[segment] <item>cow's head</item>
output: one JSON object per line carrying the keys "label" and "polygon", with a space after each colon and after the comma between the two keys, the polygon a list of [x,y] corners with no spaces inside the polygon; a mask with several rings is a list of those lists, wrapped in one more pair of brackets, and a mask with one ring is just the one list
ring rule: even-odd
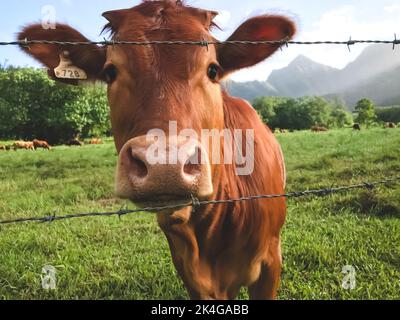
{"label": "cow's head", "polygon": [[[235,44],[211,45],[207,48],[194,45],[118,45],[103,47],[94,45],[82,46],[33,44],[24,50],[49,68],[49,75],[56,79],[53,69],[59,65],[61,57],[65,51],[73,64],[87,73],[89,79],[100,80],[107,82],[113,132],[119,158],[116,185],[117,192],[121,197],[130,198],[136,202],[175,201],[194,195],[202,200],[213,194],[213,177],[217,168],[207,159],[198,159],[211,151],[189,134],[178,135],[182,129],[191,129],[200,136],[201,129],[224,129],[223,97],[220,82],[227,75],[239,69],[252,66],[262,61],[278,49],[280,45],[253,45]],[[163,40],[214,41],[210,31],[214,26],[213,19],[218,13],[186,6],[180,1],[146,1],[134,8],[107,12],[102,15],[109,21],[105,28],[110,31],[114,40],[142,41]],[[278,15],[264,15],[249,19],[240,26],[228,40],[279,40],[291,38],[295,32],[294,24],[286,18]],[[39,25],[29,25],[19,35],[19,40],[89,41],[70,26],[58,24],[55,30],[45,30]],[[160,140],[159,131],[166,132],[165,151],[151,149]],[[74,85],[77,80],[63,80]],[[171,129],[176,122],[177,132]]]}

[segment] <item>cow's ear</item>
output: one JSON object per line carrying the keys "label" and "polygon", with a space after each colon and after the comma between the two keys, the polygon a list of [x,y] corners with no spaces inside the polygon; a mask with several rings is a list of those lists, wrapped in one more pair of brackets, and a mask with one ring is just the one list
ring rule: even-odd
{"label": "cow's ear", "polygon": [[[286,17],[274,15],[264,15],[252,18],[243,23],[229,38],[228,41],[258,41],[265,40],[274,41],[289,40],[296,34],[296,28],[294,23]],[[258,44],[254,45],[248,44],[222,44],[218,49],[217,53],[219,62],[225,75],[239,69],[252,66],[264,60],[276,51],[280,46],[279,44],[275,45],[270,44],[262,45]]]}
{"label": "cow's ear", "polygon": [[[73,79],[60,79],[55,76],[54,69],[60,65],[60,58],[64,53],[68,52],[68,58],[74,66],[85,71],[89,80],[96,80],[101,78],[101,74],[106,58],[106,51],[105,47],[100,47],[96,45],[79,45],[49,44],[35,43],[28,46],[22,45],[20,46],[22,50],[40,62],[47,67],[49,76],[54,79],[71,84],[77,84],[78,81]],[[76,30],[67,25],[61,24],[57,24],[55,29],[43,29],[39,23],[25,27],[18,35],[18,40],[22,41],[27,40],[42,40],[68,42],[87,42],[89,40]]]}

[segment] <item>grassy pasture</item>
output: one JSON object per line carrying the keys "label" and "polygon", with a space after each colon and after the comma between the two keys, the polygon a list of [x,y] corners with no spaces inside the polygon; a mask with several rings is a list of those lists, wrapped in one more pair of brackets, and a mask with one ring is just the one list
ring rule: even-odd
{"label": "grassy pasture", "polygon": [[[167,244],[152,215],[143,213],[124,217],[75,219],[47,224],[20,224],[0,227],[0,299],[186,299],[187,295],[173,267]],[[400,184],[389,188],[380,187],[373,191],[363,190],[320,198],[289,200],[288,205],[288,218],[283,234],[284,269],[279,299],[400,299]],[[128,203],[113,198],[113,178],[116,160],[114,145],[109,140],[105,145],[77,147],[57,147],[50,152],[42,150],[36,152],[24,151],[0,152],[0,220],[17,217],[111,210],[117,210]],[[284,150],[288,172],[288,190],[297,190],[378,180],[400,173],[400,130],[373,129],[357,132],[348,129],[324,133],[298,132],[278,136]],[[57,290],[44,291],[41,286],[42,268],[47,264],[57,268]],[[354,290],[343,290],[342,285],[342,267],[351,264],[356,270],[356,286]],[[244,288],[239,298],[248,298]]]}

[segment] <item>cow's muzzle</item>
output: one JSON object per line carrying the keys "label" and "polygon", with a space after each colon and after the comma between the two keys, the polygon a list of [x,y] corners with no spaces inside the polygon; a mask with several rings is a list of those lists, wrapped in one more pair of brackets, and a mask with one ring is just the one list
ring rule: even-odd
{"label": "cow's muzzle", "polygon": [[174,136],[162,141],[157,137],[149,136],[141,136],[130,140],[124,145],[119,154],[116,179],[116,192],[119,197],[131,200],[140,206],[155,206],[180,202],[189,200],[193,196],[201,200],[212,196],[213,190],[211,175],[211,169],[207,153],[201,144],[196,140]]}

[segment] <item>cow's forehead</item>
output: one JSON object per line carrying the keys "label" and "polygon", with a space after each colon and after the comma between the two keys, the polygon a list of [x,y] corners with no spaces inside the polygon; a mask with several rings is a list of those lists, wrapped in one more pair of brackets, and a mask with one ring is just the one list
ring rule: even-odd
{"label": "cow's forehead", "polygon": [[201,41],[203,36],[207,41],[210,29],[216,26],[212,19],[218,14],[213,11],[204,10],[192,7],[186,6],[180,1],[146,1],[139,5],[130,9],[111,11],[103,14],[110,22],[105,26],[105,30],[111,31],[113,38],[128,40],[135,38],[146,38],[156,35],[160,38],[160,32],[163,39],[158,40],[182,40],[186,35],[186,40]]}
{"label": "cow's forehead", "polygon": [[169,79],[169,81],[178,81],[182,80],[185,84],[190,79],[195,79],[198,75],[203,76],[206,72],[207,68],[210,63],[217,63],[217,54],[214,46],[210,46],[209,49],[201,46],[173,46],[161,45],[159,46],[121,46],[109,47],[107,51],[107,59],[108,63],[113,64],[120,68],[122,68],[138,81],[149,81],[153,83],[152,88],[155,88],[154,81],[160,81]]}
{"label": "cow's forehead", "polygon": [[[108,12],[106,16],[110,22],[107,28],[111,31],[114,40],[135,41],[215,41],[210,32],[213,25],[212,19],[216,14],[213,12],[176,4],[170,1],[148,1],[136,7],[130,9]],[[153,45],[151,46],[120,46],[117,51],[109,50],[108,58],[110,59],[110,52],[115,59],[124,57],[121,62],[128,70],[137,72],[139,68],[149,78],[154,75],[158,77],[162,75],[186,79],[197,70],[203,70],[209,62],[216,60],[216,52],[214,47],[206,48],[195,45]]]}

